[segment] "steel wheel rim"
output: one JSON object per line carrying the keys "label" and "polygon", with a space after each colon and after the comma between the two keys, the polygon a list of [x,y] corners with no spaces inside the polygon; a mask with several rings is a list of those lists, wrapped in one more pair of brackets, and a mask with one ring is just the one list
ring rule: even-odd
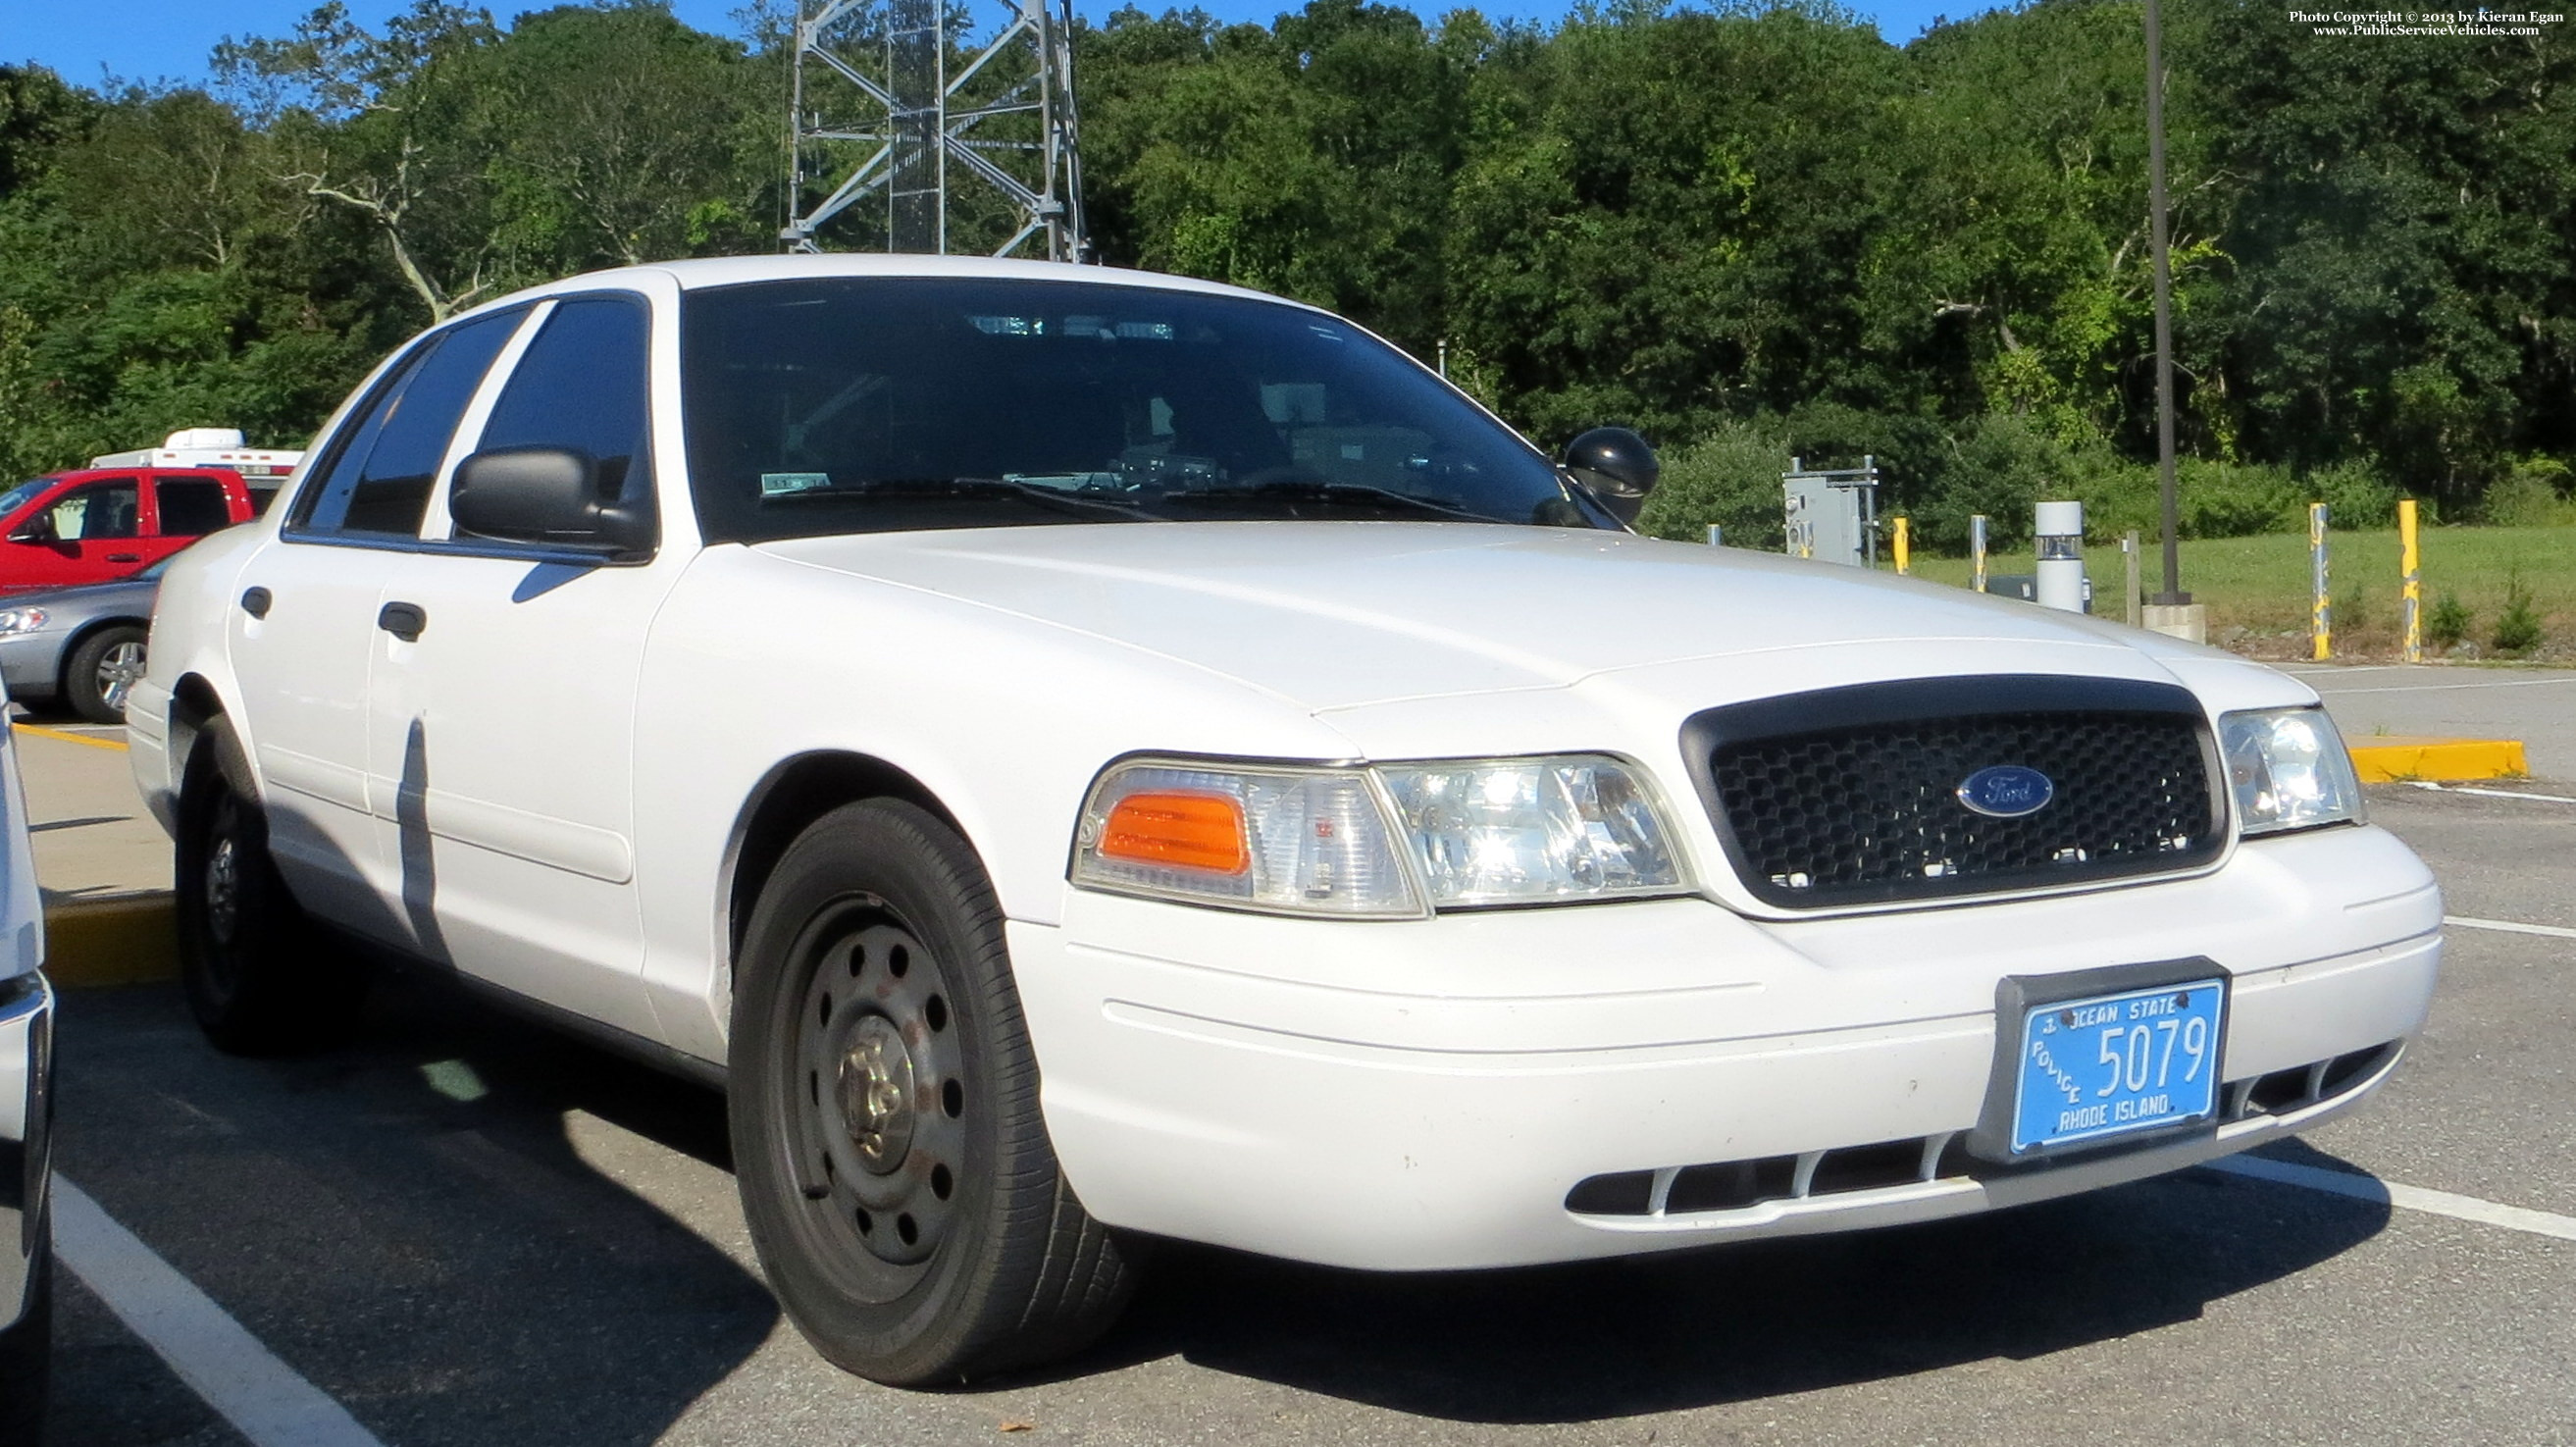
{"label": "steel wheel rim", "polygon": [[122,713],[133,683],[144,673],[146,665],[146,644],[140,640],[117,643],[103,653],[96,670],[96,681],[101,701],[112,710]]}
{"label": "steel wheel rim", "polygon": [[881,901],[863,896],[822,909],[797,939],[780,1008],[791,1009],[779,1080],[787,1116],[786,1142],[798,1224],[845,1292],[864,1301],[890,1301],[919,1283],[953,1228],[966,1171],[966,1072],[953,991],[937,956]]}
{"label": "steel wheel rim", "polygon": [[206,930],[213,948],[206,950],[208,971],[217,987],[228,988],[235,974],[233,952],[240,934],[242,878],[241,811],[238,800],[227,791],[216,803],[208,828],[206,856],[201,875]]}

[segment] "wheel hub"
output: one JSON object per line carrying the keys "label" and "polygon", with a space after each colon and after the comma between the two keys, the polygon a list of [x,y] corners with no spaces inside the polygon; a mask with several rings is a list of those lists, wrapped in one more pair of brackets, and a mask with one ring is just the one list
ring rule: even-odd
{"label": "wheel hub", "polygon": [[881,1176],[900,1168],[909,1150],[914,1132],[915,1067],[898,1028],[883,1015],[868,1015],[852,1031],[850,1048],[840,1064],[839,1079],[843,1116],[866,1169]]}
{"label": "wheel hub", "polygon": [[798,1120],[797,1182],[815,1232],[830,1241],[851,1275],[851,1290],[871,1300],[899,1291],[945,1240],[965,1175],[967,1138],[965,1062],[948,981],[935,953],[876,900],[860,900],[825,910],[801,934],[795,1012],[780,1022],[798,1037],[783,1104]]}
{"label": "wheel hub", "polygon": [[145,666],[145,647],[138,643],[122,643],[108,650],[102,657],[97,672],[100,697],[108,707],[121,711],[135,681],[142,676]]}
{"label": "wheel hub", "polygon": [[227,833],[217,836],[209,852],[205,868],[205,895],[208,925],[218,942],[227,945],[233,943],[238,923],[239,859],[236,841]]}

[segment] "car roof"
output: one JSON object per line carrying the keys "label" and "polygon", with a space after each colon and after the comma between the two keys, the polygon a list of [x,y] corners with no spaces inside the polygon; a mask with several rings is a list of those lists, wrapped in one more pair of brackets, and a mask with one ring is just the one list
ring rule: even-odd
{"label": "car roof", "polygon": [[690,259],[590,272],[521,290],[473,309],[480,312],[551,296],[601,289],[655,275],[666,276],[686,290],[798,279],[859,277],[983,279],[1126,286],[1243,298],[1314,308],[1270,294],[1211,281],[1125,268],[1034,260],[871,252],[780,255]]}
{"label": "car roof", "polygon": [[100,468],[92,467],[63,470],[41,474],[25,481],[62,482],[80,482],[98,479],[130,477],[143,473],[178,476],[204,475],[240,481],[238,473],[231,469],[213,465],[141,465]]}

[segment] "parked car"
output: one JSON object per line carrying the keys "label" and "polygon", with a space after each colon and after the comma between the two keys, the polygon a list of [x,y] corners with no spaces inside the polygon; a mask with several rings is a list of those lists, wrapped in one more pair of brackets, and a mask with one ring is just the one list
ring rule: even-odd
{"label": "parked car", "polygon": [[49,1206],[53,996],[39,968],[44,952],[42,918],[14,744],[0,728],[0,1443],[35,1443],[45,1415],[51,1343],[51,1235]]}
{"label": "parked car", "polygon": [[121,722],[128,688],[143,672],[152,610],[168,558],[117,581],[20,595],[0,606],[0,677],[10,697],[31,707],[63,707],[96,724]]}
{"label": "parked car", "polygon": [[435,966],[725,1089],[750,1236],[785,1310],[831,1361],[890,1383],[934,1383],[1066,1353],[1105,1329],[1135,1280],[1137,1240],[1170,1236],[1345,1267],[1413,1272],[1555,1262],[1952,1217],[2169,1172],[2340,1116],[2383,1084],[2423,1022],[2440,952],[2440,894],[2420,861],[2366,818],[2349,759],[2311,689],[2282,673],[2174,639],[1909,579],[1632,534],[1656,464],[1633,433],[1586,433],[1558,465],[1418,363],[1331,313],[1215,284],[1090,267],[877,255],[687,261],[576,277],[484,306],[407,344],[355,393],[269,516],[192,548],[165,575],[148,668],[127,703],[135,778],[171,833],[187,995],[217,1046],[268,1050],[336,1029],[358,992],[348,939]]}
{"label": "parked car", "polygon": [[251,495],[237,473],[214,469],[128,469],[78,469],[34,479],[0,494],[0,594],[79,586],[124,578],[172,554],[202,536],[255,516]]}

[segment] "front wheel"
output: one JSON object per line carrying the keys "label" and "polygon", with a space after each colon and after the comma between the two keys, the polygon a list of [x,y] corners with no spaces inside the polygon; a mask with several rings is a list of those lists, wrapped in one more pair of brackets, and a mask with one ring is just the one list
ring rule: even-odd
{"label": "front wheel", "polygon": [[114,724],[123,722],[126,699],[134,682],[143,675],[146,661],[147,630],[139,625],[120,624],[101,629],[82,641],[66,663],[62,691],[63,701],[78,715],[91,723]]}
{"label": "front wheel", "polygon": [[208,723],[184,772],[178,811],[174,889],[182,983],[193,1013],[211,1043],[231,1054],[273,1054],[312,1048],[342,1033],[355,1015],[367,981],[359,963],[327,952],[269,856],[267,821],[238,743],[224,719]]}
{"label": "front wheel", "polygon": [[1011,975],[997,902],[970,847],[936,818],[909,803],[879,799],[840,808],[811,826],[784,854],[753,911],[735,987],[729,1106],[742,1204],[764,1271],[788,1315],[826,1358],[854,1373],[897,1386],[953,1381],[1068,1354],[1105,1332],[1133,1289],[1135,1268],[1118,1241],[1086,1214],[1061,1175],[1038,1110],[1038,1077]]}

